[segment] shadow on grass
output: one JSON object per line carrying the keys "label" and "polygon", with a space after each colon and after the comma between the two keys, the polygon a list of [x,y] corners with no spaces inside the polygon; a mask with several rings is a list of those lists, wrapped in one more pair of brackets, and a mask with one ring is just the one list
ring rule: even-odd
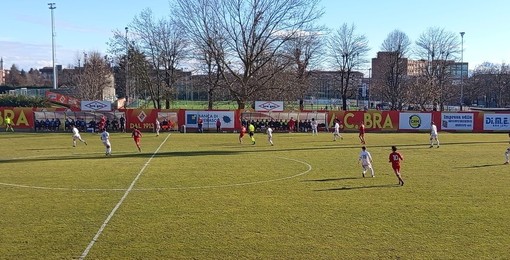
{"label": "shadow on grass", "polygon": [[364,189],[383,188],[391,188],[402,187],[398,184],[386,184],[384,185],[373,185],[367,186],[349,187],[345,187],[333,188],[318,190],[313,190],[318,192],[323,191],[334,191],[353,190]]}
{"label": "shadow on grass", "polygon": [[500,163],[502,164],[489,164],[475,165],[459,167],[453,167],[457,169],[476,168],[481,168],[490,167],[503,166],[504,164]]}
{"label": "shadow on grass", "polygon": [[43,161],[48,161],[77,160],[81,160],[119,158],[149,158],[153,156],[154,158],[163,157],[183,157],[198,156],[221,155],[232,155],[239,154],[239,151],[176,151],[174,152],[161,152],[154,155],[153,153],[120,153],[116,154],[115,152],[110,156],[105,156],[104,153],[82,154],[73,155],[57,156],[50,156],[52,155],[20,158],[6,159],[0,159],[0,163],[32,162]]}
{"label": "shadow on grass", "polygon": [[362,177],[344,177],[342,178],[330,178],[324,179],[306,180],[301,181],[303,182],[327,182],[334,181],[349,180],[362,179]]}
{"label": "shadow on grass", "polygon": [[[195,156],[224,155],[233,155],[255,153],[270,153],[273,157],[275,152],[302,151],[310,152],[316,150],[334,150],[360,148],[360,145],[344,144],[346,145],[337,145],[332,142],[331,145],[320,147],[302,147],[296,148],[278,149],[277,146],[260,146],[244,145],[236,146],[230,145],[222,147],[226,149],[233,148],[240,148],[235,150],[213,150],[191,151],[178,151],[151,153],[115,153],[115,150],[112,156],[106,156],[102,153],[81,154],[57,156],[52,156],[51,151],[59,148],[34,149],[42,151],[47,150],[49,154],[41,156],[25,157],[6,159],[0,159],[0,163],[30,162],[39,161],[66,160],[83,160],[107,158],[150,158],[151,156],[158,157],[172,157]],[[499,142],[469,142],[447,143],[443,143],[443,145],[452,145],[485,144],[491,144],[506,143],[506,141]],[[422,147],[426,146],[428,150],[428,144],[396,144],[399,148],[406,147]],[[369,148],[380,147],[387,147],[389,152],[390,145],[374,145]],[[472,166],[466,168],[473,168],[493,166],[498,166],[496,165],[484,165],[482,166]]]}

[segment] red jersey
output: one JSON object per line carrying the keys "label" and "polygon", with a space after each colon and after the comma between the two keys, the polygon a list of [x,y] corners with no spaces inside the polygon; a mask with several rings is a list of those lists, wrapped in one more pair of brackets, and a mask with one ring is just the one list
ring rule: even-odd
{"label": "red jersey", "polygon": [[362,125],[360,125],[359,129],[359,133],[362,134],[366,133],[365,132],[365,127],[362,123]]}
{"label": "red jersey", "polygon": [[140,130],[136,129],[134,129],[132,133],[132,137],[136,139],[140,139],[138,138],[142,137],[142,132],[141,134]]}
{"label": "red jersey", "polygon": [[400,165],[400,161],[403,160],[403,159],[402,155],[398,152],[392,152],[389,156],[389,162],[391,162],[393,167],[399,167]]}

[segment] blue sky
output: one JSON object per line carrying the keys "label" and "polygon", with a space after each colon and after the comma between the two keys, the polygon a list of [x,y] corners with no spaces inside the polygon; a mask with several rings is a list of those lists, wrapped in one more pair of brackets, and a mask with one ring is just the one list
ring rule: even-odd
{"label": "blue sky", "polygon": [[[510,62],[510,39],[508,13],[510,9],[510,1],[502,0],[430,0],[426,1],[408,0],[360,0],[356,1],[322,0],[321,4],[324,8],[325,14],[320,22],[333,30],[338,28],[344,23],[355,24],[357,33],[363,34],[368,38],[371,49],[368,59],[374,57],[380,49],[381,44],[391,31],[398,29],[406,33],[413,42],[429,27],[439,27],[457,34],[464,30],[464,61],[469,63],[470,70],[482,62],[505,63]],[[122,30],[145,8],[151,8],[158,18],[168,14],[169,6],[167,0],[134,1],[130,0],[72,0],[63,1],[17,0],[4,2],[0,5],[3,21],[3,27],[0,34],[0,54],[7,69],[14,63],[21,69],[38,68],[51,65],[51,18],[47,3],[55,2],[57,7],[54,12],[56,31],[56,63],[66,67],[70,64],[77,64],[77,57],[84,52],[95,50],[106,54],[108,41],[114,29]]]}

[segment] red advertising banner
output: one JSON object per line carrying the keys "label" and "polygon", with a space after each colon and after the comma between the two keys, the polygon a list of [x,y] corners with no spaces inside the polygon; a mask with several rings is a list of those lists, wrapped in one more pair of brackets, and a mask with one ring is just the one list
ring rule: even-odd
{"label": "red advertising banner", "polygon": [[[428,131],[426,124],[430,124],[430,120],[434,122],[440,131],[463,132],[507,132],[510,128],[510,112],[481,112],[477,111],[465,112],[442,112],[436,111],[427,113],[371,110],[369,111],[329,111],[325,120],[329,128],[333,127],[335,119],[339,119],[344,132],[354,132],[358,130],[359,125],[362,121],[367,131],[401,132],[411,132]],[[153,131],[156,118],[169,121],[172,130],[178,130],[181,126],[186,124],[186,110],[131,109],[104,112],[104,114],[118,113],[125,114],[127,130],[131,129],[135,126],[142,130]],[[15,129],[34,129],[35,121],[34,112],[45,112],[46,118],[65,118],[65,113],[77,113],[81,110],[74,108],[26,108],[0,107],[0,125],[5,126],[4,120],[8,115],[13,121]],[[240,129],[240,119],[245,110],[234,110],[229,115],[229,124],[227,130]],[[424,127],[416,126],[417,122],[413,116],[421,118]],[[293,116],[293,113],[280,112],[281,115]],[[223,113],[226,111],[211,111],[211,113]],[[100,116],[102,113],[96,111],[95,115]],[[406,122],[399,122],[404,118]]]}
{"label": "red advertising banner", "polygon": [[150,130],[154,129],[155,125],[155,121],[158,115],[158,109],[129,109],[125,110],[126,114],[126,128],[131,129],[135,127],[135,126],[141,130]]}
{"label": "red advertising banner", "polygon": [[329,126],[333,128],[334,120],[339,119],[344,131],[357,131],[358,127],[362,121],[365,126],[366,130],[371,131],[397,131],[399,126],[399,111],[387,111],[372,110],[368,111],[331,111],[329,115]]}
{"label": "red advertising banner", "polygon": [[34,117],[33,108],[18,108],[0,107],[0,125],[5,126],[4,119],[10,117],[14,125],[14,128],[29,129],[33,129],[35,124],[34,123]]}
{"label": "red advertising banner", "polygon": [[50,92],[52,91],[47,91],[46,94],[46,99],[47,97],[50,101],[59,103],[71,106],[72,107],[80,107],[80,100],[75,98],[66,96],[58,93]]}

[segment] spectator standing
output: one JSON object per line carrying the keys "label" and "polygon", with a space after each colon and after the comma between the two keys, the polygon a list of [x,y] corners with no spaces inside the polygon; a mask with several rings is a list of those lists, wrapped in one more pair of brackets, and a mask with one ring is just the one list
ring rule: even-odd
{"label": "spectator standing", "polygon": [[199,133],[203,133],[203,119],[200,117],[199,117],[197,122],[198,124],[198,131]]}
{"label": "spectator standing", "polygon": [[125,133],[126,129],[126,121],[123,115],[121,115],[121,117],[119,119],[120,127],[120,131],[124,133]]}
{"label": "spectator standing", "polygon": [[296,122],[293,118],[292,116],[288,123],[288,129],[289,133],[294,131],[295,130],[295,126]]}
{"label": "spectator standing", "polygon": [[218,118],[216,122],[216,129],[218,133],[221,131],[221,120]]}

